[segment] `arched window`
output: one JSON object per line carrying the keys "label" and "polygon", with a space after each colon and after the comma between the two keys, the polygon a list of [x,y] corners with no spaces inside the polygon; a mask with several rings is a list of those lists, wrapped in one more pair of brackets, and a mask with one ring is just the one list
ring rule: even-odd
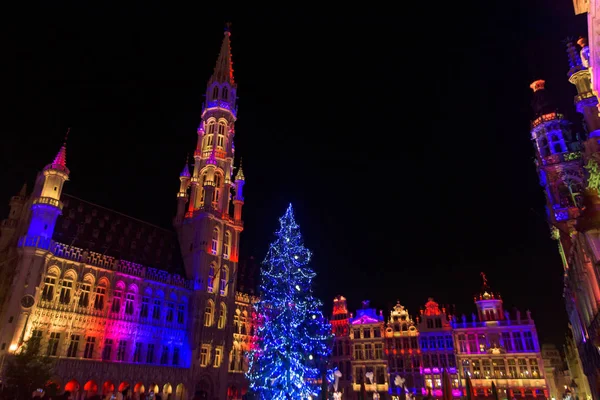
{"label": "arched window", "polygon": [[73,288],[73,283],[76,277],[71,273],[67,273],[62,282],[61,289],[59,297],[59,302],[63,304],[70,304],[71,300],[71,296]]}
{"label": "arched window", "polygon": [[214,286],[215,284],[215,265],[211,264],[209,268],[209,271],[207,285],[207,290],[209,293],[213,293],[215,288]]}
{"label": "arched window", "polygon": [[213,194],[213,202],[217,202],[219,201],[221,188],[222,180],[221,176],[219,174],[215,174],[214,178],[215,188]]}
{"label": "arched window", "polygon": [[204,318],[204,326],[209,327],[213,325],[214,317],[214,303],[213,301],[209,299],[206,304]]}
{"label": "arched window", "polygon": [[231,235],[229,231],[226,231],[224,235],[223,250],[223,256],[225,259],[229,259],[230,255],[231,239]]}
{"label": "arched window", "polygon": [[220,135],[224,135],[226,131],[226,125],[227,125],[225,121],[219,121],[218,126],[218,134]]}
{"label": "arched window", "polygon": [[235,333],[239,333],[240,331],[240,318],[238,312],[240,310],[236,310],[236,312],[233,318],[234,332]]}
{"label": "arched window", "polygon": [[208,122],[208,126],[207,133],[210,134],[214,134],[216,129],[216,121],[213,119],[212,119]]}
{"label": "arched window", "polygon": [[224,329],[226,324],[226,306],[224,302],[221,302],[220,304],[220,308],[218,322],[218,328],[220,329]]}
{"label": "arched window", "polygon": [[52,301],[54,298],[55,288],[57,280],[58,274],[54,271],[48,273],[48,275],[45,279],[44,284],[42,295],[42,299],[46,301]]}
{"label": "arched window", "polygon": [[213,99],[217,99],[217,97],[218,99],[219,89],[216,85],[213,89]]}
{"label": "arched window", "polygon": [[542,137],[539,141],[539,148],[541,156],[544,157],[548,156],[550,152],[548,142],[546,138],[544,137]]}
{"label": "arched window", "polygon": [[219,230],[216,226],[213,230],[212,237],[211,246],[211,250],[212,254],[217,254],[219,241]]}
{"label": "arched window", "polygon": [[221,268],[220,275],[220,285],[219,287],[220,293],[224,297],[227,293],[228,279],[228,269],[224,264]]}
{"label": "arched window", "polygon": [[563,151],[562,148],[561,144],[559,143],[555,143],[554,145],[554,149],[555,153],[561,153]]}
{"label": "arched window", "polygon": [[227,100],[228,96],[228,89],[225,85],[222,90],[222,98],[226,100]]}

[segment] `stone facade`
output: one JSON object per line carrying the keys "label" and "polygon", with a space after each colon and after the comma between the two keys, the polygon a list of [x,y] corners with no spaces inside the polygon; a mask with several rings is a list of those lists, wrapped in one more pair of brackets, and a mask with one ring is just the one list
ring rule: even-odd
{"label": "stone facade", "polygon": [[240,236],[243,229],[242,215],[244,175],[240,167],[233,179],[236,87],[231,67],[230,34],[226,32],[214,72],[208,83],[192,173],[187,164],[181,174],[174,230],[166,230],[63,193],[63,186],[70,176],[66,161],[66,144],[62,146],[55,159],[39,173],[31,194],[25,188],[10,200],[10,215],[0,225],[0,366],[30,340],[40,341],[43,352],[56,359],[55,382],[81,399],[97,394],[104,395],[129,388],[134,397],[152,391],[163,394],[163,399],[240,399],[247,390],[245,353],[253,344],[256,318],[252,307],[256,297],[236,291]]}

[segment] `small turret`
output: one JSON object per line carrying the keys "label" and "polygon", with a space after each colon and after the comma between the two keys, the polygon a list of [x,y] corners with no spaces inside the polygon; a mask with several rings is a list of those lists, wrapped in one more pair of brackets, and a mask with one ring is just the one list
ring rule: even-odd
{"label": "small turret", "polygon": [[244,203],[243,190],[245,183],[245,179],[242,168],[242,162],[240,159],[240,165],[238,169],[237,173],[235,177],[235,195],[233,203],[234,203],[234,221],[238,222],[241,221],[242,213],[242,207]]}
{"label": "small turret", "polygon": [[53,161],[45,167],[36,182],[36,188],[31,210],[32,210],[31,218],[27,234],[28,240],[26,243],[39,243],[43,242],[48,245],[53,233],[57,217],[61,214],[63,205],[60,200],[64,183],[69,179],[69,170],[66,165],[66,143],[69,131],[68,131],[63,144]]}
{"label": "small turret", "polygon": [[188,164],[190,158],[186,158],[186,161],[183,169],[179,176],[180,182],[180,188],[177,194],[177,205],[176,222],[180,222],[183,218],[185,213],[185,206],[188,199],[188,188],[190,184],[191,176]]}
{"label": "small turret", "polygon": [[23,184],[22,188],[17,195],[11,197],[9,204],[10,209],[8,218],[3,220],[0,227],[0,253],[15,239],[15,234],[20,219],[22,215],[23,207],[26,201],[27,184]]}
{"label": "small turret", "polygon": [[333,313],[331,321],[332,327],[333,332],[335,336],[348,336],[349,332],[349,315],[347,307],[346,298],[340,295],[334,298],[333,302]]}
{"label": "small turret", "polygon": [[503,307],[503,303],[500,294],[492,292],[488,284],[486,275],[482,271],[481,275],[483,282],[482,288],[479,294],[475,296],[475,301],[478,311],[478,316],[480,321],[487,321],[487,322],[503,320],[504,316]]}

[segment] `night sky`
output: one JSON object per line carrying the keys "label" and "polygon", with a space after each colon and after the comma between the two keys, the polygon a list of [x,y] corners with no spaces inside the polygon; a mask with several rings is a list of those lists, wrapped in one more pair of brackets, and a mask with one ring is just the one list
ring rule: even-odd
{"label": "night sky", "polygon": [[0,200],[6,204],[25,181],[32,185],[36,172],[55,157],[68,127],[72,127],[66,153],[71,175],[65,192],[168,228],[176,210],[176,194],[185,158],[195,147],[205,86],[219,52],[224,24],[231,20],[233,60],[239,99],[239,119],[236,125],[236,156],[243,156],[246,179],[242,255],[263,258],[287,204],[292,202],[307,245],[314,253],[313,266],[317,272],[316,290],[329,312],[334,295],[345,294],[353,310],[365,299],[387,311],[399,299],[414,316],[430,296],[468,315],[475,310],[472,300],[481,285],[480,271],[486,272],[492,288],[502,293],[507,308],[531,309],[542,340],[560,343],[567,327],[562,297],[562,266],[544,218],[544,197],[537,179],[529,135],[531,80],[543,78],[558,107],[581,129],[572,101],[575,89],[567,80],[568,62],[563,39],[586,34],[586,16],[575,16],[571,0],[531,0],[510,6],[503,2],[452,2],[440,9],[428,2],[397,3],[400,10],[363,6],[338,10],[285,3],[286,8],[217,6],[188,8],[165,2],[89,2],[72,8],[60,2],[28,3],[25,9],[4,10],[2,21],[0,76],[2,147]]}

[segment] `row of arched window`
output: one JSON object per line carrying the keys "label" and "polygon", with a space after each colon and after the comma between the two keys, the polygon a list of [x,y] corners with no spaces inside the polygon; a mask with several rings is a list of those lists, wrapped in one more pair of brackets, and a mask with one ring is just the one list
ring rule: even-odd
{"label": "row of arched window", "polygon": [[[41,296],[41,300],[48,303],[56,303],[69,306],[75,305],[80,309],[94,310],[102,312],[107,311],[113,316],[136,316],[143,320],[158,322],[164,321],[170,323],[185,324],[185,319],[187,298],[183,296],[178,299],[175,293],[171,293],[168,299],[164,299],[164,292],[157,290],[153,292],[151,288],[147,287],[142,295],[138,294],[138,286],[132,283],[127,289],[123,281],[118,281],[112,293],[109,289],[109,279],[101,278],[96,286],[92,274],[86,274],[79,286],[79,290],[76,290],[77,280],[77,274],[72,270],[67,271],[60,280],[60,270],[56,267],[51,267],[45,278]],[[106,309],[110,295],[110,309]]]}
{"label": "row of arched window", "polygon": [[[206,303],[204,315],[204,326],[209,327],[214,326],[215,322],[215,303],[212,299],[208,299]],[[225,302],[220,302],[219,309],[217,321],[216,321],[218,329],[224,329],[226,325],[227,319],[227,310]]]}
{"label": "row of arched window", "polygon": [[223,100],[227,100],[229,95],[229,91],[227,86],[225,85],[220,91],[218,86],[214,86],[212,92],[212,98],[215,100],[219,98],[219,93],[221,93],[221,97]]}
{"label": "row of arched window", "polygon": [[[217,122],[213,119],[211,119],[206,122],[205,129],[205,133],[202,139],[202,151],[212,150],[212,148],[216,143],[217,149],[225,150],[227,143],[227,121],[222,119]],[[216,142],[215,144],[215,136],[216,138]]]}
{"label": "row of arched window", "polygon": [[[225,230],[223,237],[222,255],[224,259],[229,259],[231,254],[232,238],[231,232],[229,230]],[[213,255],[218,255],[220,240],[220,229],[214,226],[211,239],[211,251]]]}

